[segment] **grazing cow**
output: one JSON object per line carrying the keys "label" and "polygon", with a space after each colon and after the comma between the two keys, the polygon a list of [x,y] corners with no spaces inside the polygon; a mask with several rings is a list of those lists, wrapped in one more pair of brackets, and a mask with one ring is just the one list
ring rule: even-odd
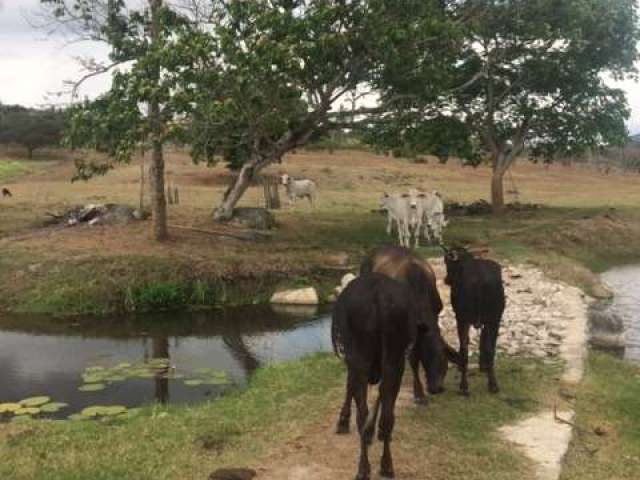
{"label": "grazing cow", "polygon": [[445,281],[451,288],[451,302],[455,314],[460,346],[459,352],[461,377],[460,390],[463,395],[468,395],[467,371],[468,359],[469,330],[471,325],[481,330],[480,343],[480,370],[488,372],[488,387],[491,394],[499,391],[495,375],[494,364],[496,345],[500,324],[505,305],[505,297],[500,265],[494,261],[476,258],[463,247],[447,249],[443,246],[447,275]]}
{"label": "grazing cow", "polygon": [[415,213],[412,223],[412,228],[415,239],[415,245],[418,247],[419,237],[424,226],[423,232],[427,241],[431,241],[432,236],[438,243],[442,243],[442,232],[447,223],[444,213],[444,205],[440,193],[436,191],[429,193],[421,192],[415,189],[410,189],[409,193],[410,203]]}
{"label": "grazing cow", "polygon": [[[429,332],[433,329],[433,316],[429,307],[421,304],[420,287],[429,282],[422,268],[411,264],[407,269],[408,284],[397,282],[382,274],[372,273],[364,274],[349,283],[339,296],[334,307],[332,323],[332,342],[337,355],[344,355],[348,371],[345,402],[341,410],[337,428],[338,433],[348,432],[352,398],[355,400],[357,411],[357,424],[360,436],[360,457],[356,480],[370,480],[370,464],[368,458],[368,448],[373,438],[378,414],[381,408],[378,437],[384,444],[380,467],[381,476],[392,478],[394,474],[390,445],[394,422],[394,408],[402,380],[406,353],[411,344],[415,342],[418,329],[422,328]],[[368,410],[367,399],[368,384],[379,384],[379,392],[371,417]],[[430,384],[434,391],[440,391],[443,374],[433,374],[434,384]],[[440,364],[432,363],[431,369],[446,367],[446,361]]]}
{"label": "grazing cow", "polygon": [[[422,327],[418,329],[418,338],[409,354],[409,361],[413,374],[414,402],[421,404],[426,404],[427,400],[419,373],[421,363],[426,373],[427,386],[430,393],[440,393],[447,370],[447,360],[459,365],[458,353],[443,340],[438,322],[438,317],[443,308],[441,298],[437,289],[435,273],[429,263],[409,249],[395,246],[387,246],[374,250],[363,262],[360,269],[361,274],[367,274],[373,272],[384,274],[388,277],[409,285],[414,293],[415,300],[420,309],[428,312],[429,328]],[[416,283],[419,278],[415,275],[410,276],[409,272],[416,267],[424,273],[424,280]]]}
{"label": "grazing cow", "polygon": [[12,197],[12,195],[9,189],[5,187],[6,188],[2,188],[1,192],[3,197]]}
{"label": "grazing cow", "polygon": [[387,234],[391,235],[394,223],[397,225],[398,237],[400,245],[406,247],[410,247],[411,227],[411,209],[410,196],[406,194],[388,194],[385,192],[380,200],[380,208],[387,211]]}
{"label": "grazing cow", "polygon": [[307,179],[295,179],[287,174],[283,174],[281,177],[281,182],[285,187],[290,206],[299,198],[307,198],[313,207],[316,200],[317,194],[317,185],[313,180]]}

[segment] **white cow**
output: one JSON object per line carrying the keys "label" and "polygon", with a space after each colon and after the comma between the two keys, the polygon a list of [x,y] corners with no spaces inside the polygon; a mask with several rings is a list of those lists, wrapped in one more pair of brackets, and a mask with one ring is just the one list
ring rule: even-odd
{"label": "white cow", "polygon": [[387,211],[387,233],[391,236],[393,228],[393,223],[397,224],[398,237],[400,245],[410,248],[411,228],[411,204],[409,194],[388,194],[385,192],[380,200],[380,208]]}
{"label": "white cow", "polygon": [[423,227],[423,232],[427,241],[431,241],[432,236],[438,243],[442,243],[442,236],[443,228],[449,225],[445,217],[443,200],[439,192],[435,191],[428,193],[418,192],[413,190],[409,193],[417,198],[418,210],[421,216],[421,220],[415,228],[418,228],[417,236],[419,236],[419,229]]}
{"label": "white cow", "polygon": [[299,198],[308,198],[311,205],[314,206],[317,196],[317,185],[313,180],[307,179],[295,179],[287,174],[283,174],[281,177],[281,182],[285,187],[290,206]]}

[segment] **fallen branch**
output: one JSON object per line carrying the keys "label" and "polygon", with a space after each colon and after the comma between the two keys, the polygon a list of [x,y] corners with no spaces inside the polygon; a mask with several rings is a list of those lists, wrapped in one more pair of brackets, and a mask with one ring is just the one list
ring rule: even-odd
{"label": "fallen branch", "polygon": [[245,241],[255,241],[261,238],[270,237],[271,233],[252,231],[238,233],[224,232],[216,230],[211,230],[192,227],[177,225],[168,225],[169,228],[206,234],[216,236],[227,237]]}

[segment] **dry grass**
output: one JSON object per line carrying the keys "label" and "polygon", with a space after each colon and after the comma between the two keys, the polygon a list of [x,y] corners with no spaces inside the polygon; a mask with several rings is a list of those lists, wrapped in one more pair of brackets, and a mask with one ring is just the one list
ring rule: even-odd
{"label": "dry grass", "polygon": [[[275,212],[279,227],[271,242],[248,243],[197,233],[172,230],[170,241],[160,244],[150,240],[148,223],[121,227],[77,228],[51,232],[37,229],[47,220],[46,212],[59,212],[72,205],[101,202],[137,204],[139,164],[122,165],[105,176],[86,182],[69,183],[75,169],[71,159],[35,163],[34,173],[10,180],[13,198],[0,200],[0,247],[14,254],[0,262],[6,273],[0,279],[10,293],[5,304],[22,304],[24,309],[47,310],[48,306],[33,307],[45,293],[56,288],[49,274],[7,277],[6,270],[28,272],[30,264],[44,265],[47,272],[61,271],[55,283],[72,283],[78,264],[94,264],[96,289],[103,298],[113,286],[136,277],[153,280],[155,269],[163,272],[161,276],[181,276],[186,272],[193,278],[257,276],[286,272],[303,275],[316,267],[331,265],[333,252],[348,252],[353,262],[373,246],[387,242],[383,217],[373,212],[383,191],[402,191],[412,187],[441,191],[447,200],[470,201],[488,197],[490,169],[463,167],[454,162],[444,166],[437,163],[419,164],[358,151],[345,151],[333,153],[300,151],[268,169],[267,173],[286,172],[294,176],[313,178],[319,185],[319,204],[314,211],[305,202]],[[559,262],[548,254],[576,259],[589,268],[598,268],[597,261],[605,250],[623,259],[636,253],[628,251],[631,240],[640,238],[640,224],[631,212],[640,199],[636,175],[600,175],[588,168],[556,166],[544,167],[523,161],[514,169],[513,180],[520,192],[520,202],[544,204],[550,208],[535,212],[514,213],[501,217],[470,217],[453,219],[446,239],[451,242],[488,242],[499,255],[555,266],[564,265],[564,274],[571,274],[580,285],[589,284],[586,268]],[[231,175],[222,164],[212,168],[193,164],[185,153],[177,151],[167,153],[167,179],[180,187],[181,205],[169,207],[170,224],[209,228],[212,208],[219,202]],[[261,188],[250,188],[240,205],[261,206]],[[611,249],[611,236],[621,237],[623,250]],[[608,206],[619,208],[614,219],[602,217]],[[23,294],[39,287],[39,292],[25,299]],[[507,191],[513,188],[511,177],[507,177]],[[100,271],[108,272],[109,280],[101,279]],[[141,272],[130,266],[144,265]],[[64,300],[65,309],[73,301]],[[73,297],[73,289],[64,295]]]}

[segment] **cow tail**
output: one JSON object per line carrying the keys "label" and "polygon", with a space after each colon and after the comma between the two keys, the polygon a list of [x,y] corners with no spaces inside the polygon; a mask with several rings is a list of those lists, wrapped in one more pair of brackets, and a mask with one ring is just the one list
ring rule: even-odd
{"label": "cow tail", "polygon": [[342,302],[338,301],[334,306],[332,317],[331,332],[331,337],[334,354],[341,359],[345,352],[345,339],[349,338],[347,315],[346,308]]}

